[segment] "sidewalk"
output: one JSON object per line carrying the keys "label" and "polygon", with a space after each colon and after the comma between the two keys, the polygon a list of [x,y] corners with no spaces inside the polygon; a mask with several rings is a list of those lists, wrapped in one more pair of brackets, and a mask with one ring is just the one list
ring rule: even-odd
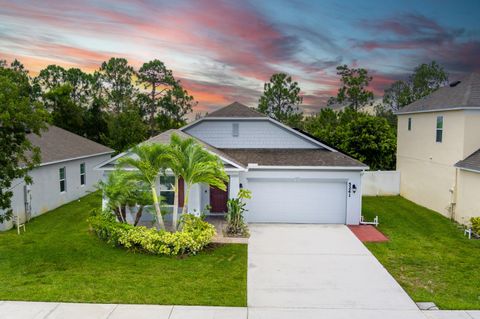
{"label": "sidewalk", "polygon": [[48,302],[24,302],[0,301],[0,319],[133,319],[224,319],[247,319],[247,308],[221,307],[172,306],[148,305],[100,304],[60,303]]}
{"label": "sidewalk", "polygon": [[90,304],[68,303],[40,302],[0,301],[0,319],[136,319],[259,319],[288,319],[292,318],[301,319],[305,318],[312,319],[320,318],[339,319],[347,318],[352,319],[406,319],[417,318],[440,319],[480,319],[480,310],[458,311],[441,310],[417,312],[413,311],[366,309],[328,309],[294,308],[213,307],[191,306],[134,305],[116,304]]}

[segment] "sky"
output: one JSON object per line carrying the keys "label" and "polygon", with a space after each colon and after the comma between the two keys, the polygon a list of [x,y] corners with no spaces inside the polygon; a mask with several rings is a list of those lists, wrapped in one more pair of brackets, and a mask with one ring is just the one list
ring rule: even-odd
{"label": "sky", "polygon": [[125,57],[137,70],[143,62],[155,59],[162,60],[198,103],[194,111],[201,113],[214,110],[235,101],[256,107],[265,82],[276,72],[289,73],[299,84],[303,98],[303,108],[306,113],[317,112],[338,89],[339,81],[335,68],[341,64],[366,68],[373,77],[371,88],[377,97],[381,97],[385,88],[395,80],[406,78],[418,64],[437,60],[449,73],[451,79],[468,72],[480,72],[480,1],[444,0],[398,1],[333,1],[329,0],[315,1],[284,0],[206,1],[201,0],[183,1],[118,0],[74,1],[36,0],[8,1],[0,0],[0,58],[9,61],[18,58],[34,75],[50,64],[80,68],[90,73],[111,57]]}

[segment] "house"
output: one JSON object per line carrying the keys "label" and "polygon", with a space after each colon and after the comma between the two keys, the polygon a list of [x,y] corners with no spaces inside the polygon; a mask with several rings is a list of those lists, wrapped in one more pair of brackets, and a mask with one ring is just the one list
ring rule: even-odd
{"label": "house", "polygon": [[[248,222],[283,223],[323,223],[358,224],[361,216],[361,176],[367,166],[348,156],[297,130],[291,128],[242,104],[235,102],[177,130],[170,130],[148,140],[149,143],[169,143],[172,133],[184,138],[193,137],[208,150],[217,155],[222,161],[229,177],[228,188],[226,192],[204,185],[194,185],[190,194],[189,208],[199,213],[207,210],[209,214],[222,213],[227,210],[227,200],[236,196],[241,187],[252,191],[252,199],[248,201],[246,218]],[[169,176],[159,178],[160,194],[166,199],[164,207],[171,208],[173,204],[173,177]],[[116,160],[120,157],[130,155],[126,152],[97,167],[107,173],[115,168]],[[180,204],[183,202],[184,184],[179,187]]]}
{"label": "house", "polygon": [[[31,185],[26,185],[23,180],[14,180],[11,189],[13,193],[11,207],[15,216],[19,217],[21,221],[44,213],[64,204],[77,199],[85,195],[89,192],[95,190],[95,185],[102,177],[102,173],[94,170],[95,166],[111,157],[113,150],[107,147],[65,130],[55,126],[48,126],[48,130],[42,132],[41,136],[29,133],[28,138],[32,144],[41,150],[41,163],[29,173],[33,181]],[[0,230],[11,229],[12,221],[0,225]]]}
{"label": "house", "polygon": [[480,216],[480,203],[479,199],[480,183],[480,74],[471,74],[460,81],[456,81],[405,107],[398,112],[397,168],[401,173],[401,195],[421,205],[441,213],[462,223],[467,223],[472,216]]}

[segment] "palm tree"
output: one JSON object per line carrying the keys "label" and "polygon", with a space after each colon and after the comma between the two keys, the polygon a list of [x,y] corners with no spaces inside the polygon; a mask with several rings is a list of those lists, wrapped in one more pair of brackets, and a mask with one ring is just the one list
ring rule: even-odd
{"label": "palm tree", "polygon": [[142,144],[132,148],[130,152],[135,156],[131,157],[126,157],[119,159],[119,167],[125,167],[129,166],[137,169],[132,174],[133,178],[139,181],[145,182],[150,188],[157,219],[161,230],[166,230],[161,212],[159,200],[157,193],[156,184],[157,177],[160,173],[165,171],[167,162],[168,146],[160,144]]}
{"label": "palm tree", "polygon": [[115,214],[119,222],[126,223],[126,218],[125,207],[131,196],[131,189],[127,183],[125,183],[126,179],[125,172],[123,171],[117,170],[108,175],[107,181],[100,181],[96,187],[101,190],[103,195],[108,198],[107,208]]}
{"label": "palm tree", "polygon": [[175,195],[174,202],[173,223],[174,229],[176,229],[178,220],[178,187],[180,176],[184,180],[186,187],[184,203],[184,212],[188,212],[189,193],[192,185],[198,183],[204,183],[223,190],[226,190],[225,182],[228,182],[228,177],[224,170],[224,166],[216,155],[214,155],[207,151],[192,138],[181,139],[177,134],[172,134],[170,143],[168,159],[168,166],[172,171],[175,176]]}

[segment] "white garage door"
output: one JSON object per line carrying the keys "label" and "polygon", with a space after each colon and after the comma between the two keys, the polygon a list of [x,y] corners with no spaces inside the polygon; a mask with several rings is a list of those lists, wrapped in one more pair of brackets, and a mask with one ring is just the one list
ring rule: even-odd
{"label": "white garage door", "polygon": [[346,183],[344,182],[313,180],[302,179],[298,180],[290,179],[248,179],[248,187],[252,192],[252,198],[247,205],[249,210],[247,220],[251,222],[296,223],[321,223],[342,224],[346,224]]}

